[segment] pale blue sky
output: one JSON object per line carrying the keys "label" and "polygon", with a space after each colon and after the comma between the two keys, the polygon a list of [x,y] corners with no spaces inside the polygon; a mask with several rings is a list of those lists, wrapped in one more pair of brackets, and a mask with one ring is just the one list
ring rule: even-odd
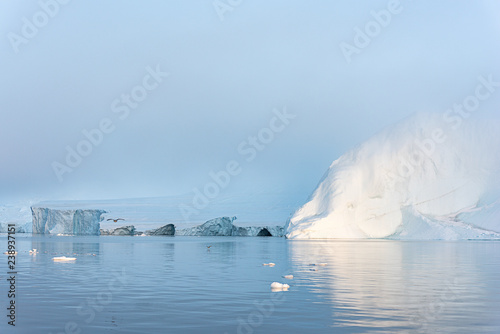
{"label": "pale blue sky", "polygon": [[[12,33],[22,36],[23,16],[31,21],[42,10],[38,2],[8,0],[0,2],[0,169],[1,201],[23,198],[64,199],[94,199],[175,195],[201,188],[210,181],[209,172],[223,169],[230,160],[241,162],[242,172],[234,177],[224,192],[278,191],[297,198],[307,197],[331,162],[344,152],[383,128],[418,110],[443,110],[472,92],[480,75],[492,75],[500,80],[500,1],[401,1],[401,12],[392,16],[390,23],[348,63],[339,46],[342,42],[353,44],[355,26],[362,28],[373,19],[370,12],[387,8],[389,1],[243,1],[220,19],[211,0],[183,1],[72,1],[60,7],[57,13],[15,52],[11,41]],[[64,174],[60,183],[53,169],[53,161],[64,163],[67,146],[74,148],[85,138],[81,131],[96,128],[104,118],[109,118],[115,127],[71,173]],[[268,125],[273,116],[272,109],[285,107],[297,117],[249,164],[238,152],[238,145]],[[123,120],[111,108],[112,102],[142,83],[148,66],[154,69],[158,66],[169,75]],[[499,109],[500,97],[496,96],[485,102],[484,107]]]}

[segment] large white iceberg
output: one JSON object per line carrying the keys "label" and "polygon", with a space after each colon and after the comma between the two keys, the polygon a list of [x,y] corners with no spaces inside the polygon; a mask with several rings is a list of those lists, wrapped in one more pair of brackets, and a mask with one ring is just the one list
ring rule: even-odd
{"label": "large white iceberg", "polygon": [[307,203],[297,210],[286,223],[286,238],[384,238],[407,239],[457,239],[500,238],[500,188],[499,184],[500,158],[500,122],[496,120],[479,121],[447,122],[446,115],[426,113],[413,116],[383,131],[333,162]]}

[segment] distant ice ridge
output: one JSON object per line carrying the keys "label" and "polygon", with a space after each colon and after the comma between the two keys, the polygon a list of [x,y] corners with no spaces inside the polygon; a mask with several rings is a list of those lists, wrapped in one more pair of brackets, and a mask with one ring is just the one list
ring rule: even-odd
{"label": "distant ice ridge", "polygon": [[413,116],[381,132],[333,162],[307,203],[297,210],[287,222],[285,234],[289,238],[305,239],[312,238],[380,238],[403,239],[481,239],[500,238],[500,124],[499,120],[477,121],[467,120],[452,123],[446,122],[442,114],[421,113]]}
{"label": "distant ice ridge", "polygon": [[[281,189],[272,192],[258,191],[247,191],[243,193],[228,193],[222,194],[210,201],[206,208],[197,209],[198,213],[185,217],[182,212],[182,208],[193,205],[193,194],[188,194],[164,197],[148,198],[135,198],[100,200],[86,200],[70,201],[66,200],[54,201],[34,201],[35,206],[61,210],[92,209],[100,209],[105,210],[104,219],[100,224],[100,228],[106,230],[113,230],[124,225],[133,225],[137,231],[144,231],[157,229],[168,224],[174,224],[177,229],[183,229],[200,225],[215,217],[228,216],[238,216],[236,226],[275,226],[279,225],[283,227],[286,220],[303,199],[295,198],[293,192]],[[121,218],[126,219],[117,223],[106,219]],[[31,220],[30,206],[27,206],[28,216],[27,222]]]}
{"label": "distant ice ridge", "polygon": [[201,225],[176,231],[175,235],[192,236],[269,236],[282,237],[284,232],[283,227],[279,226],[239,227],[232,224],[236,219],[236,217],[220,217],[208,221]]}
{"label": "distant ice ridge", "polygon": [[32,201],[22,202],[14,204],[0,206],[0,233],[7,233],[8,224],[15,224],[16,233],[32,233],[32,217],[30,208]]}
{"label": "distant ice ridge", "polygon": [[[32,223],[30,222],[20,224],[18,223],[15,224],[16,233],[31,233],[32,231]],[[11,222],[0,222],[0,233],[6,233],[8,232],[9,224],[11,224]]]}

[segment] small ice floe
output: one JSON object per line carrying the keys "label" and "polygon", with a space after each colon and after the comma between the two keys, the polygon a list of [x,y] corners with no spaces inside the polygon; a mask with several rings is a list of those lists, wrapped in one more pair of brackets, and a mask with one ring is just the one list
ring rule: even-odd
{"label": "small ice floe", "polygon": [[295,277],[292,275],[285,275],[281,277],[284,277],[282,278],[288,279],[292,279]]}
{"label": "small ice floe", "polygon": [[15,255],[19,254],[18,253],[16,250],[13,254],[11,253],[9,253],[9,251],[2,253],[6,255],[12,255],[10,256]]}
{"label": "small ice floe", "polygon": [[275,263],[274,263],[270,262],[272,263],[263,263],[263,267],[264,266],[274,267],[275,265]]}
{"label": "small ice floe", "polygon": [[74,261],[77,259],[73,257],[60,256],[62,257],[55,257],[54,256],[53,261],[61,262],[65,262]]}
{"label": "small ice floe", "polygon": [[34,250],[30,250],[29,253],[29,254],[34,255],[35,255],[40,252],[37,251],[37,249],[32,249]]}
{"label": "small ice floe", "polygon": [[327,263],[312,263],[314,264],[309,264],[312,266],[327,266]]}
{"label": "small ice floe", "polygon": [[271,290],[274,291],[289,291],[287,290],[291,287],[287,284],[283,284],[278,282],[273,282],[271,285]]}

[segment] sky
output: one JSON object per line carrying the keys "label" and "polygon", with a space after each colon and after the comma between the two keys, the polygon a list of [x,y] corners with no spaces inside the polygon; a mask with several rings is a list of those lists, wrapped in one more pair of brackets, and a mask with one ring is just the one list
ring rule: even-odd
{"label": "sky", "polygon": [[[475,89],[479,76],[500,78],[500,3],[496,1],[283,1],[208,0],[136,1],[56,0],[24,1],[5,0],[0,3],[0,201],[6,202],[25,199],[74,200],[172,196],[199,192],[214,195],[273,193],[294,200],[306,200],[331,163],[345,152],[384,128],[418,111],[445,110]],[[496,96],[485,102],[485,108],[498,110],[500,98]]]}

